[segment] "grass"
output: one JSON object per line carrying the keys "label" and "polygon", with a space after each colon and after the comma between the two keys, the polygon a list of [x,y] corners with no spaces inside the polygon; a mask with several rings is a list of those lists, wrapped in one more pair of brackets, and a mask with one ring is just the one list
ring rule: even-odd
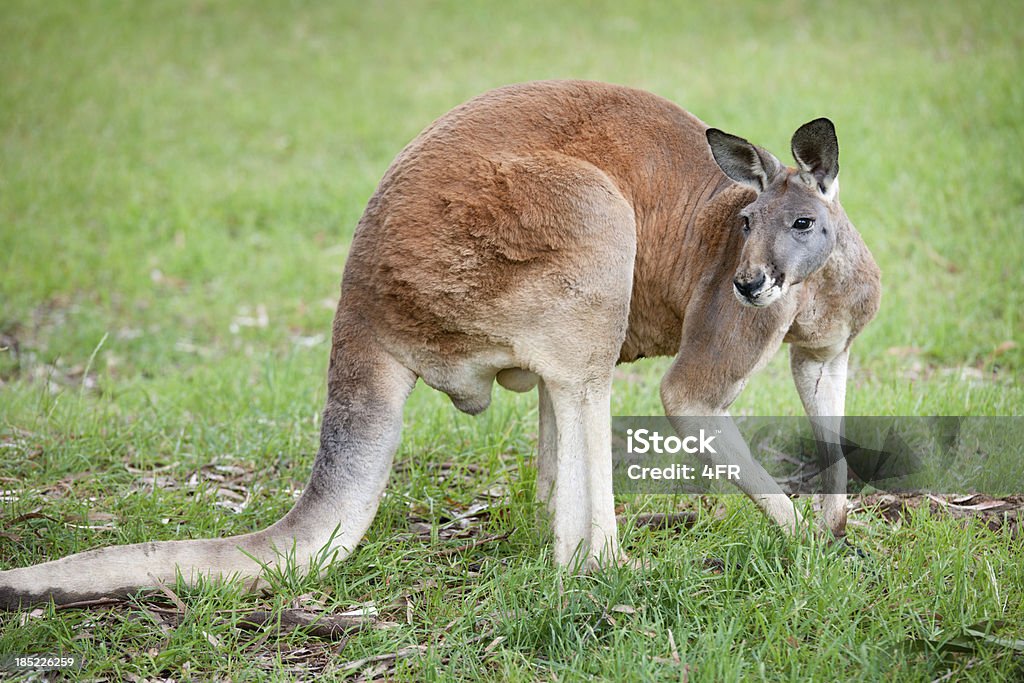
{"label": "grass", "polygon": [[[511,81],[577,76],[630,84],[662,94],[718,126],[765,145],[784,158],[793,129],[822,114],[836,121],[842,146],[843,203],[882,266],[884,307],[855,345],[848,411],[860,415],[1009,415],[1021,413],[1024,172],[1024,86],[1019,78],[1024,12],[1012,2],[752,3],[676,7],[659,3],[462,3],[10,2],[0,9],[0,386],[0,484],[0,563],[7,568],[113,543],[237,533],[262,527],[283,514],[306,479],[316,442],[331,315],[351,230],[390,159],[430,120],[474,94]],[[89,677],[265,680],[312,677],[326,661],[336,675],[369,676],[376,670],[399,679],[876,680],[1000,680],[1021,676],[1021,658],[995,638],[978,638],[962,653],[949,647],[967,626],[984,623],[1000,638],[1024,638],[1024,556],[1019,535],[919,509],[891,522],[863,510],[850,533],[863,558],[810,542],[785,543],[743,499],[621,499],[624,513],[696,507],[700,518],[685,532],[625,528],[626,549],[652,566],[585,577],[554,571],[533,505],[534,399],[499,393],[490,411],[475,419],[457,413],[444,398],[419,386],[408,405],[397,469],[379,515],[360,551],[321,580],[285,574],[269,597],[215,584],[181,592],[185,613],[149,598],[110,608],[0,616],[0,652],[60,652],[80,654]],[[343,647],[300,630],[281,636],[237,629],[242,614],[257,608],[284,609],[295,603],[334,611],[372,602],[389,627],[353,633]],[[739,414],[800,415],[784,357],[752,381],[734,407]],[[654,359],[621,369],[614,401],[615,414],[658,414],[657,383],[666,361]],[[452,517],[486,503],[467,530],[452,526]],[[342,670],[345,662],[401,652],[409,655]],[[471,538],[495,540],[456,553]]]}

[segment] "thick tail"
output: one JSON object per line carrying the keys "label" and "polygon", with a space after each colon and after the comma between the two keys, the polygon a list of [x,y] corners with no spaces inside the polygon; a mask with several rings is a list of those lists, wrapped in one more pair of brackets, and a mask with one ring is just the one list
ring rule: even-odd
{"label": "thick tail", "polygon": [[308,566],[313,558],[343,559],[354,549],[374,517],[391,469],[393,456],[399,442],[403,407],[416,376],[373,342],[372,335],[339,319],[336,323],[328,380],[328,396],[323,416],[320,446],[308,485],[294,507],[279,521],[263,531],[228,538],[144,543],[103,548],[28,567],[0,572],[0,609],[13,609],[51,600],[61,604],[126,593],[161,583],[173,583],[178,573],[189,583],[201,577],[258,577],[264,569],[293,557],[295,564]]}

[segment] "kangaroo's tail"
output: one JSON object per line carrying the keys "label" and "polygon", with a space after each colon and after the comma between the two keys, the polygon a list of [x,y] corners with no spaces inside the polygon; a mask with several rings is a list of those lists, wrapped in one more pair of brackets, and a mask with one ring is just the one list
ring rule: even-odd
{"label": "kangaroo's tail", "polygon": [[301,497],[283,518],[265,530],[229,538],[156,542],[101,548],[29,567],[0,571],[0,609],[13,609],[51,600],[61,604],[126,593],[162,582],[173,583],[178,573],[190,583],[200,577],[258,577],[264,565],[273,566],[291,556],[299,566],[308,566],[313,558],[343,559],[353,550],[374,518],[400,438],[403,405],[417,377],[374,342],[374,336],[357,323],[349,325],[340,313],[336,320],[328,380],[328,394],[323,416],[320,445],[309,482]]}

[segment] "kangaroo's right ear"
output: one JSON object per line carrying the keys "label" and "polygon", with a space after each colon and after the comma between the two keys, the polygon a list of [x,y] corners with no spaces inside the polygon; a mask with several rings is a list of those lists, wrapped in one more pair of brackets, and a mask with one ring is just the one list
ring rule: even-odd
{"label": "kangaroo's right ear", "polygon": [[835,182],[839,172],[839,148],[834,124],[828,118],[820,118],[803,125],[794,134],[791,144],[792,154],[798,165],[802,176],[811,187],[816,186],[830,201],[835,195],[839,187]]}
{"label": "kangaroo's right ear", "polygon": [[754,145],[744,139],[710,127],[706,132],[706,137],[715,160],[723,172],[732,180],[748,186],[760,193],[766,189],[774,176],[783,168],[782,164],[768,151]]}

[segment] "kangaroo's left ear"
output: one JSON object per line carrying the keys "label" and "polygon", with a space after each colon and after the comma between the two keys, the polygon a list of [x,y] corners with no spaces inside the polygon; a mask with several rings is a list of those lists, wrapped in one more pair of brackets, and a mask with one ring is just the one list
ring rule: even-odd
{"label": "kangaroo's left ear", "polygon": [[838,189],[837,179],[839,171],[839,147],[834,125],[828,118],[819,118],[803,125],[794,133],[791,143],[792,154],[799,167],[801,177],[811,186],[816,186],[829,200],[834,197]]}
{"label": "kangaroo's left ear", "polygon": [[728,177],[737,182],[748,186],[760,193],[766,189],[773,179],[783,168],[782,164],[768,151],[752,144],[744,139],[714,128],[709,128],[705,132],[708,143],[713,156],[720,168]]}

